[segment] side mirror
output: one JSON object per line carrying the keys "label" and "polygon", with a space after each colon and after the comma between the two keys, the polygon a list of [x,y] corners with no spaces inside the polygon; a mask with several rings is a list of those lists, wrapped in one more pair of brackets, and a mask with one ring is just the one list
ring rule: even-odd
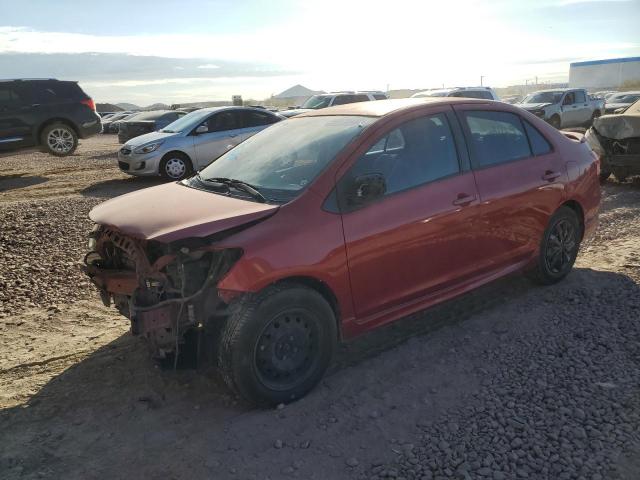
{"label": "side mirror", "polygon": [[384,176],[379,173],[371,173],[358,176],[353,180],[347,191],[347,200],[350,205],[363,205],[383,196],[386,192],[386,182]]}
{"label": "side mirror", "polygon": [[197,127],[195,131],[196,134],[201,134],[208,133],[209,130],[207,125],[201,125]]}

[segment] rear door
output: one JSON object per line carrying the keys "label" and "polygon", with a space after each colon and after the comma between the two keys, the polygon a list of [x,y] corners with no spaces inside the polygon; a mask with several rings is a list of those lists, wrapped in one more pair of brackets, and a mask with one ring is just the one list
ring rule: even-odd
{"label": "rear door", "polygon": [[229,109],[214,113],[200,125],[206,125],[208,130],[206,133],[194,134],[194,144],[196,167],[198,169],[203,168],[240,142],[239,132],[242,130],[242,111]]}
{"label": "rear door", "polygon": [[566,168],[560,156],[554,151],[550,142],[530,123],[514,113],[505,111],[487,110],[485,105],[454,107],[461,121],[468,144],[480,199],[480,220],[477,224],[477,244],[486,254],[486,271],[497,270],[514,266],[537,252],[543,232],[551,215],[564,198],[564,183],[566,179]]}
{"label": "rear door", "polygon": [[576,99],[575,92],[572,91],[565,93],[562,102],[562,106],[561,127],[572,127],[580,124],[581,113],[578,104],[576,104]]}
{"label": "rear door", "polygon": [[[478,197],[472,172],[467,167],[465,153],[453,136],[451,107],[440,107],[432,114],[418,117],[390,127],[371,143],[367,152],[360,157],[338,182],[338,189],[354,304],[358,318],[376,322],[372,314],[422,299],[425,295],[434,294],[464,280],[473,272],[478,255],[473,236],[473,226],[478,207]],[[384,177],[385,193],[370,203],[355,203],[349,199],[349,189],[362,179]]]}
{"label": "rear door", "polygon": [[32,145],[35,143],[32,135],[34,118],[30,100],[28,97],[28,92],[16,85],[17,82],[0,82],[0,149],[5,150],[18,148]]}

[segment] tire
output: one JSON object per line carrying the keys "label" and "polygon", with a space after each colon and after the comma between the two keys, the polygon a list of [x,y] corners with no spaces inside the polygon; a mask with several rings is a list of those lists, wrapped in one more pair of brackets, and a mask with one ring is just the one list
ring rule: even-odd
{"label": "tire", "polygon": [[296,400],[304,396],[319,382],[329,365],[335,352],[337,341],[336,319],[331,307],[319,293],[312,289],[296,284],[286,283],[269,287],[258,293],[250,295],[230,306],[232,312],[222,329],[218,351],[218,367],[228,387],[249,402],[259,406],[271,406]]}
{"label": "tire", "polygon": [[190,175],[193,171],[192,163],[187,155],[181,152],[170,152],[164,156],[160,163],[159,170],[160,175],[169,180],[177,181],[185,178]]}
{"label": "tire", "polygon": [[557,129],[560,129],[561,127],[561,121],[559,116],[557,115],[553,115],[549,120],[548,124],[549,123],[552,126]]}
{"label": "tire", "polygon": [[544,285],[550,285],[558,282],[568,275],[574,265],[579,249],[582,234],[580,223],[576,214],[571,208],[562,206],[551,217],[542,239],[538,258],[535,266],[527,275],[537,283]]}
{"label": "tire", "polygon": [[57,122],[46,126],[42,132],[40,139],[41,145],[46,152],[52,155],[62,157],[73,154],[78,145],[78,138],[76,133],[72,127],[64,123]]}

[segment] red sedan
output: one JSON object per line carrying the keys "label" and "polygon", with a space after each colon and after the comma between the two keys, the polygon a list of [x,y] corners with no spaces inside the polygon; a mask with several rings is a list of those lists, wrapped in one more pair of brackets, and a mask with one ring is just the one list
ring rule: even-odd
{"label": "red sedan", "polygon": [[328,366],[338,342],[456,296],[512,272],[523,271],[542,284],[552,284],[564,278],[572,269],[581,241],[595,229],[600,196],[598,159],[578,134],[563,134],[524,110],[498,102],[457,98],[432,98],[357,103],[307,113],[272,126],[229,151],[191,178],[115,198],[96,207],[89,216],[98,224],[92,233],[85,267],[107,305],[112,303],[131,320],[133,333],[146,337],[159,358],[174,359],[192,343],[210,347],[230,388],[258,405],[288,402],[304,395],[319,381]]}

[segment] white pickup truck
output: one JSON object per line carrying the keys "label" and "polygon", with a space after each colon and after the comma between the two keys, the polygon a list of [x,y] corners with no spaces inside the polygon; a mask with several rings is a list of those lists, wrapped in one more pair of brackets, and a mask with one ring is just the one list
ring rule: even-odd
{"label": "white pickup truck", "polygon": [[594,119],[600,116],[604,111],[604,99],[591,99],[585,89],[555,89],[538,91],[529,94],[517,105],[543,119],[558,129],[567,127],[590,126]]}

